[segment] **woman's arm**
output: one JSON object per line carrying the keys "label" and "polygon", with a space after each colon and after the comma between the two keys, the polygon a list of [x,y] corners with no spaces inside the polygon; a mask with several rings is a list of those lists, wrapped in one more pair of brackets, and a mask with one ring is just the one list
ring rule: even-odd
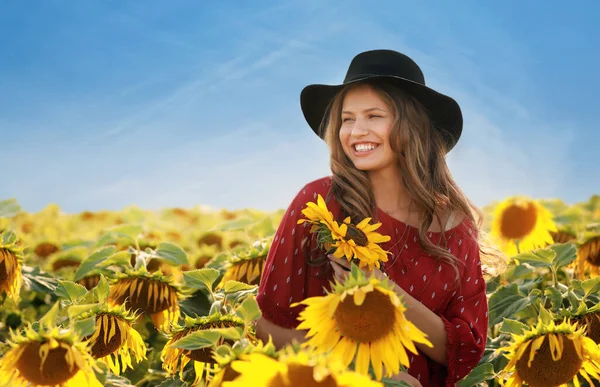
{"label": "woman's arm", "polygon": [[299,343],[305,342],[305,335],[307,331],[301,330],[283,328],[262,317],[258,321],[256,327],[256,337],[266,343],[267,343],[270,335],[275,346],[278,350],[285,345],[295,340]]}
{"label": "woman's arm", "polygon": [[[411,296],[398,285],[392,281],[388,281],[393,286],[395,291],[401,298],[407,309],[405,313],[407,319],[414,324],[427,335],[427,339],[433,344],[433,348],[420,343],[415,343],[415,346],[427,356],[433,360],[445,366],[447,365],[447,334],[446,327],[442,319],[436,314],[420,302]],[[349,272],[342,269],[334,263],[332,264],[335,274],[336,279],[343,281],[343,279]],[[329,259],[349,269],[351,264],[347,261],[342,259],[338,259],[330,255]],[[376,278],[383,281],[388,279],[378,268],[373,271]]]}

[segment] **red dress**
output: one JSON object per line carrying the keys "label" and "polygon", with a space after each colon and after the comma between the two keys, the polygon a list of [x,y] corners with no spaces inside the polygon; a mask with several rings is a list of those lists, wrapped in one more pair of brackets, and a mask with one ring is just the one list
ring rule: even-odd
{"label": "red dress", "polygon": [[[417,239],[418,231],[415,227],[409,226],[379,210],[378,217],[382,225],[376,232],[393,237],[390,241],[381,245],[383,249],[392,253],[383,265],[389,277],[407,292],[442,318],[447,331],[447,367],[435,362],[422,353],[415,355],[409,352],[410,363],[409,374],[418,379],[424,387],[433,386],[454,386],[456,382],[465,377],[480,361],[486,345],[488,320],[488,308],[486,294],[486,284],[482,275],[478,246],[475,239],[477,230],[467,218],[459,225],[445,232],[449,251],[460,259],[460,285],[455,287],[454,272],[448,265],[438,262],[426,253],[422,252]],[[316,202],[318,193],[325,199],[331,186],[331,177],[323,177],[304,186],[287,209],[276,233],[266,261],[257,296],[257,300],[264,318],[284,328],[295,328],[299,323],[296,318],[304,306],[290,308],[290,304],[311,297],[323,295],[333,280],[333,272],[329,263],[318,267],[307,266],[301,243],[304,238],[310,238],[308,228],[297,224],[297,220],[304,217],[301,212],[309,201]],[[340,220],[340,206],[333,200],[326,204],[336,219]],[[441,233],[430,232],[429,237],[436,244],[440,239]]]}

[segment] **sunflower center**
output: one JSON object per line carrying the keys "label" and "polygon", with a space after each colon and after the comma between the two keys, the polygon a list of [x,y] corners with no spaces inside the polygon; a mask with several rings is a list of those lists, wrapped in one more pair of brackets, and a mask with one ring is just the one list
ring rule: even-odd
{"label": "sunflower center", "polygon": [[600,343],[600,313],[596,312],[597,313],[590,313],[586,315],[579,319],[580,323],[586,324],[586,332],[587,336],[597,344]]}
{"label": "sunflower center", "polygon": [[60,250],[59,249],[56,245],[55,245],[51,243],[45,242],[38,244],[35,250],[35,254],[40,257],[45,258],[54,253]]}
{"label": "sunflower center", "polygon": [[16,272],[17,268],[17,260],[13,253],[7,249],[0,249],[0,287],[5,284],[12,281],[15,277]]}
{"label": "sunflower center", "polygon": [[16,363],[16,367],[23,378],[35,385],[48,386],[60,385],[71,379],[79,370],[76,362],[72,360],[70,365],[67,360],[67,356],[73,359],[73,353],[68,354],[67,349],[60,347],[49,349],[48,354],[43,365],[40,355],[40,348],[43,344],[36,342],[28,342],[25,346],[21,355]]}
{"label": "sunflower center", "polygon": [[529,342],[524,353],[517,362],[516,367],[519,376],[531,387],[536,387],[557,386],[571,381],[581,368],[582,362],[578,355],[572,340],[561,334],[557,334],[557,336],[562,336],[563,348],[561,358],[557,361],[553,361],[549,339],[547,336],[533,359],[531,368],[528,367],[528,362],[531,345],[533,341]]}
{"label": "sunflower center", "polygon": [[560,231],[556,232],[550,231],[550,233],[555,243],[565,243],[576,240],[576,236],[568,232],[564,231]]}
{"label": "sunflower center", "polygon": [[[107,318],[107,324],[105,325],[103,315],[98,315],[96,321],[99,322],[99,333],[91,350],[92,356],[97,359],[104,357],[114,352],[120,348],[123,342],[120,328],[116,316],[110,314],[106,314]],[[113,334],[110,339],[111,334]]]}
{"label": "sunflower center", "polygon": [[225,382],[232,381],[240,375],[240,374],[231,367],[231,365],[227,365],[225,368],[224,373],[222,378],[222,382]]}
{"label": "sunflower center", "polygon": [[365,247],[368,246],[368,238],[366,234],[361,230],[354,225],[352,224],[348,224],[347,232],[346,235],[346,239],[348,240],[352,240],[359,246]]}
{"label": "sunflower center", "polygon": [[[192,360],[209,364],[217,364],[213,357],[213,347],[206,347],[200,349],[183,351],[184,355]],[[240,327],[242,326],[238,323],[227,321],[222,321],[208,324],[192,328],[180,334],[174,341],[179,340],[179,339],[199,330],[205,330],[213,328]],[[225,343],[232,347],[235,343],[235,342],[229,339],[220,338],[215,347],[217,347]]]}
{"label": "sunflower center", "polygon": [[538,216],[536,206],[532,203],[528,203],[526,207],[511,205],[503,211],[501,221],[500,228],[502,236],[508,239],[517,240],[521,240],[531,233],[534,229],[536,224]]}
{"label": "sunflower center", "polygon": [[87,276],[77,281],[77,283],[83,286],[88,290],[90,290],[95,287],[99,283],[100,277],[99,275],[90,275],[92,276]]}
{"label": "sunflower center", "polygon": [[343,301],[339,303],[334,315],[338,328],[342,335],[354,341],[361,342],[372,342],[386,336],[393,328],[395,321],[395,308],[388,296],[376,290],[367,293],[363,304],[360,306],[355,305],[353,296],[347,296]]}
{"label": "sunflower center", "polygon": [[170,308],[177,302],[176,292],[174,288],[167,284],[157,280],[142,278],[130,278],[122,280],[114,286],[113,290],[115,295],[113,297],[118,304],[126,303],[126,308],[135,311],[140,311],[141,313],[152,314],[161,312]]}
{"label": "sunflower center", "polygon": [[279,373],[268,382],[267,387],[286,387],[290,386],[315,387],[337,387],[338,385],[331,375],[328,375],[322,382],[317,382],[314,378],[314,368],[310,366],[297,364],[288,364],[287,376],[290,382],[286,382],[282,375]]}
{"label": "sunflower center", "polygon": [[582,255],[584,256],[587,262],[594,266],[600,266],[600,237],[597,237],[585,243],[582,247],[580,247]]}
{"label": "sunflower center", "polygon": [[64,258],[66,259],[61,259],[54,262],[53,261],[52,267],[53,271],[56,271],[62,268],[69,267],[78,267],[80,263],[79,261],[71,258]]}

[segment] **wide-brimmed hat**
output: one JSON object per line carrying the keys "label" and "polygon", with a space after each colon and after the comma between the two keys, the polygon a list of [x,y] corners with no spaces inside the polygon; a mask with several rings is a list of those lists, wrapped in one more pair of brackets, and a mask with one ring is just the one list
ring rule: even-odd
{"label": "wide-brimmed hat", "polygon": [[345,78],[342,84],[334,85],[315,84],[306,86],[302,91],[300,100],[302,111],[307,122],[312,129],[321,139],[325,136],[321,131],[321,124],[328,111],[330,103],[337,93],[346,85],[369,80],[381,79],[396,85],[414,97],[426,108],[435,128],[441,132],[447,144],[447,151],[451,150],[456,144],[461,136],[463,123],[462,113],[459,105],[455,100],[426,86],[424,76],[418,65],[409,57],[401,53],[391,50],[372,50],[361,53],[354,57],[350,64]]}

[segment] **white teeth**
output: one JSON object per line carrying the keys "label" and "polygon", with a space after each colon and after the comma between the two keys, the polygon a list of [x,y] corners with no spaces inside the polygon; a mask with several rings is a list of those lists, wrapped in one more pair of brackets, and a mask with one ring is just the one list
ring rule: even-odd
{"label": "white teeth", "polygon": [[355,146],[355,150],[359,152],[369,151],[376,148],[376,145],[372,144],[356,144]]}

